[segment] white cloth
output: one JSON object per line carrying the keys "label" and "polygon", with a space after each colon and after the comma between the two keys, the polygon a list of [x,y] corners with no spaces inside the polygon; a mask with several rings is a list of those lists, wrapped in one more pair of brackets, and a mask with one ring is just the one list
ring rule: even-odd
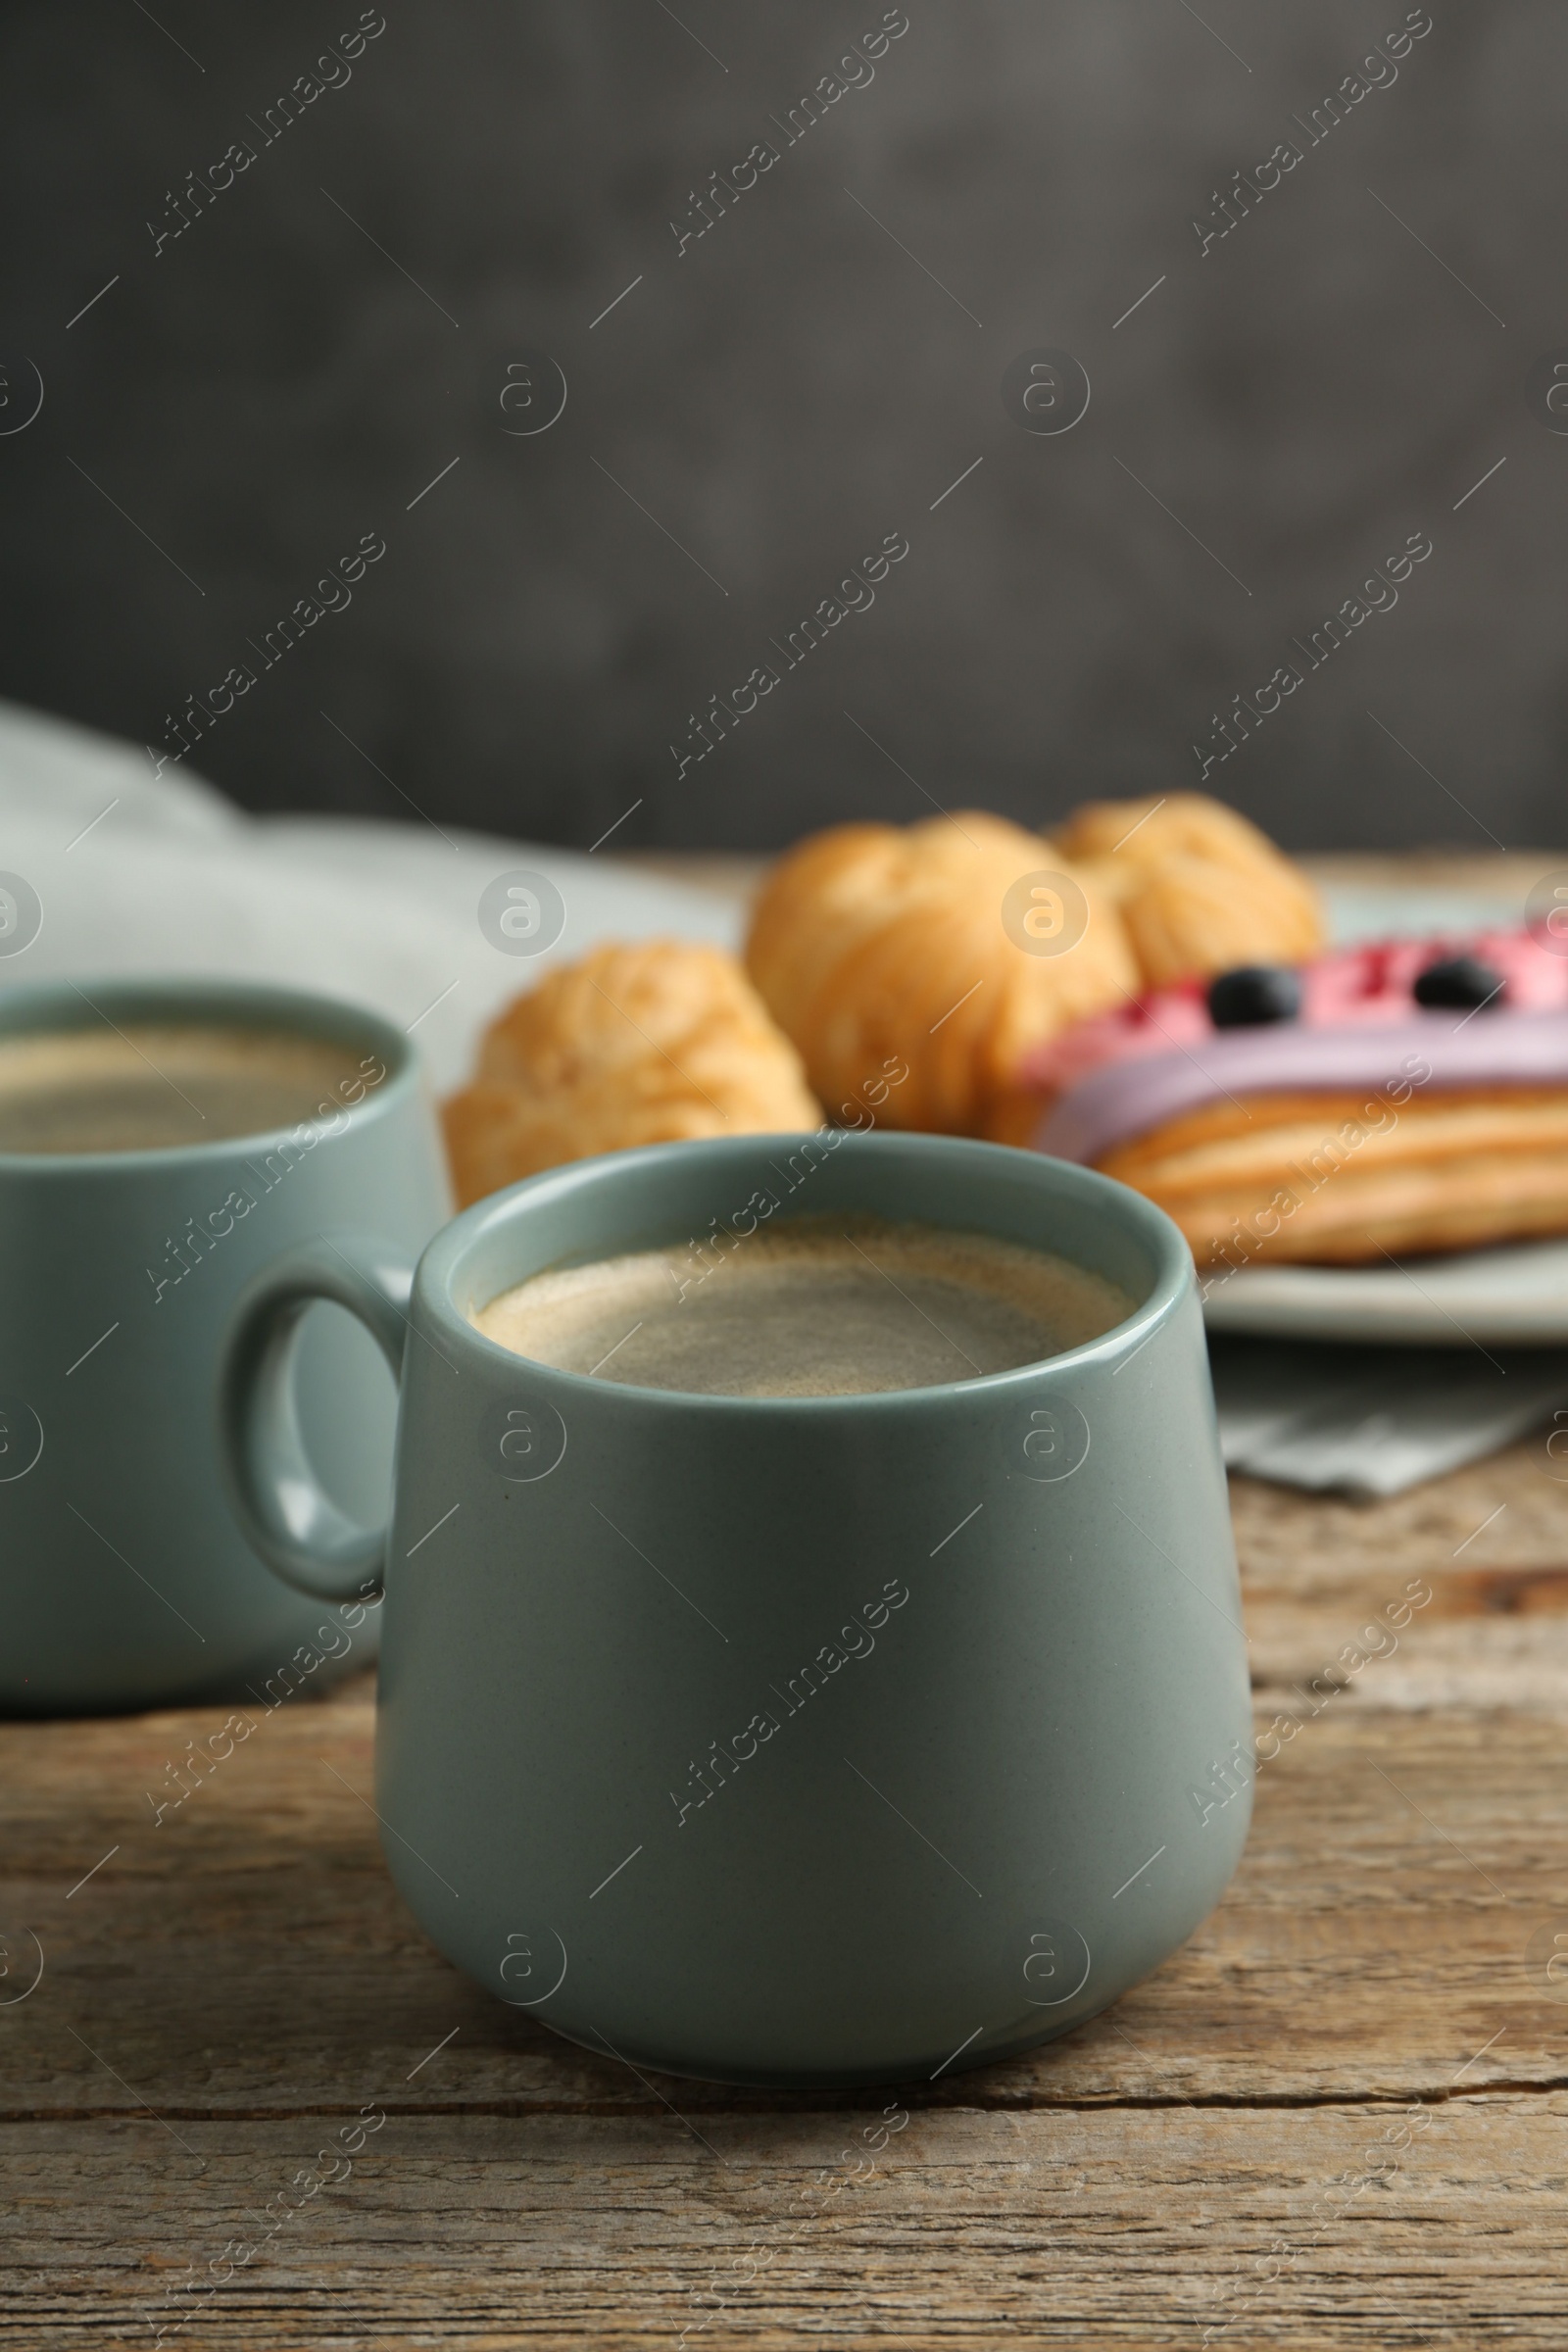
{"label": "white cloth", "polygon": [[1495,1452],[1549,1420],[1556,1407],[1568,1404],[1568,1350],[1393,1348],[1270,1341],[1214,1335],[1209,1347],[1226,1466],[1281,1484],[1367,1500],[1391,1495]]}
{"label": "white cloth", "polygon": [[[246,815],[196,776],[167,769],[155,778],[146,753],[56,719],[0,703],[0,871],[21,875],[42,903],[42,929],[20,954],[0,956],[0,989],[39,979],[92,980],[160,974],[271,981],[366,1004],[412,1031],[436,1087],[445,1092],[468,1076],[479,1030],[554,962],[578,956],[602,939],[666,935],[737,946],[742,910],[719,895],[667,883],[593,856],[413,822]],[[567,913],[561,939],[537,957],[503,954],[479,928],[478,899],[497,874],[519,868],[544,874],[559,892]]]}

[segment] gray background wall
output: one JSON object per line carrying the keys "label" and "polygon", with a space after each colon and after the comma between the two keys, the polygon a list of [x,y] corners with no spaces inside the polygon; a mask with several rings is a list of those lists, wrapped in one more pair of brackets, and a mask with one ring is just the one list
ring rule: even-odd
{"label": "gray background wall", "polygon": [[[385,6],[385,31],[270,146],[249,125],[360,16],[356,6],[179,1],[13,5],[0,18],[1,159],[11,229],[0,449],[7,601],[0,690],[160,746],[166,717],[249,659],[258,678],[192,757],[252,807],[407,810],[586,846],[626,811],[613,844],[767,846],[845,814],[907,818],[965,802],[1043,823],[1084,795],[1185,788],[1214,709],[1261,683],[1413,531],[1433,554],[1208,783],[1294,846],[1561,841],[1568,438],[1548,431],[1531,365],[1568,340],[1562,119],[1568,22],[1551,0],[1431,1],[1432,31],[1314,147],[1297,125],[1406,14],[1390,0],[907,0],[908,32],[793,147],[773,123],[883,17],[882,0],[520,0]],[[911,552],[710,758],[678,776],[668,746],[892,530]],[[1023,431],[999,392],[1013,357],[1042,344],[1070,350],[1093,383],[1090,411],[1068,434]],[[388,552],[271,669],[246,653],[368,531]],[[1192,219],[1288,136],[1304,160],[1203,254]],[[684,252],[667,223],[762,138],[779,163]],[[506,370],[540,348],[565,372],[567,407],[550,430],[519,438]],[[170,195],[247,137],[257,161],[155,253]]]}

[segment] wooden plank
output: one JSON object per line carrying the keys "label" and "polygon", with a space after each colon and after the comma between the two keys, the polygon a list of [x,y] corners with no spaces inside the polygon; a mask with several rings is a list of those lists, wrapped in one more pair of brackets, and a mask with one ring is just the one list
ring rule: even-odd
{"label": "wooden plank", "polygon": [[[373,1708],[363,1681],[330,1703],[280,1708],[176,1815],[150,1829],[140,1790],[161,1785],[163,1760],[217,1721],[210,1712],[0,1731],[0,1785],[31,1784],[4,1830],[8,1923],[41,1937],[47,1975],[37,1996],[0,2008],[0,2096],[9,2115],[129,2112],[139,2097],[172,2118],[354,2105],[367,2081],[400,2080],[423,2053],[459,2027],[439,2094],[505,2109],[638,2107],[649,2095],[621,2069],[567,2044],[460,1977],[428,1944],[390,1886],[368,1808]],[[1501,2080],[1556,2083],[1560,2062],[1544,2040],[1564,2018],[1525,1978],[1522,1955],[1531,1931],[1568,1907],[1568,1723],[1376,1711],[1361,1698],[1392,1661],[1321,1706],[1259,1771],[1253,1838],[1227,1901],[1188,1946],[1110,2013],[1031,2057],[936,2086],[938,2103],[1074,2104],[1087,2100],[1431,2095],[1500,2023],[1514,2026]],[[703,2110],[735,2103],[734,2092],[694,2084],[682,2096]],[[436,2090],[428,2077],[407,2094],[416,2109]],[[115,1845],[120,1849],[74,1894],[74,1883]],[[799,2105],[760,2093],[749,2104]]]}
{"label": "wooden plank", "polygon": [[[1258,1774],[1254,1830],[1238,1881],[1213,1920],[1150,1982],[1062,2042],[1013,2064],[905,2090],[907,2124],[852,2188],[838,2151],[876,2128],[865,2094],[787,2096],[629,2076],[490,1999],[435,1955],[389,1885],[369,1811],[374,1702],[367,1677],[277,1710],[156,1829],[146,1794],[225,1711],[0,1729],[0,1922],[42,1937],[46,1971],[35,1994],[0,2002],[0,2153],[11,2188],[0,2343],[152,2343],[165,2289],[247,2231],[259,2252],[172,2340],[184,2345],[618,2344],[832,2342],[1195,2344],[1223,2322],[1225,2344],[1562,2343],[1568,2010],[1525,1949],[1538,1931],[1568,1933],[1568,1498],[1526,1447],[1390,1503],[1359,1507],[1237,1482],[1236,1506],[1260,1730],[1286,1712],[1298,1726]],[[280,2194],[368,2101],[389,2120],[341,2182],[270,2235],[243,2212]],[[1328,1686],[1319,1672],[1416,1576],[1433,1591],[1384,1654]]]}
{"label": "wooden plank", "polygon": [[1562,2344],[1568,2232],[1564,2100],[1485,2094],[1405,2110],[1350,2104],[1297,2113],[1107,2110],[1083,2114],[917,2113],[874,2155],[881,2110],[701,2118],[701,2139],[676,2116],[393,2116],[335,2184],[306,2198],[329,2133],[308,2122],[191,2124],[180,2148],[147,2122],[0,2129],[0,2154],[24,2174],[0,2337],[11,2344],[152,2343],[160,2322],[184,2348],[368,2344],[781,2346],[801,2340],[944,2347],[1018,2340],[1147,2346],[1213,2340],[1229,2345]]}
{"label": "wooden plank", "polygon": [[1339,1673],[1348,1683],[1335,1711],[1359,1716],[1370,1710],[1524,1711],[1568,1719],[1568,1483],[1565,1466],[1546,1454],[1544,1431],[1529,1443],[1414,1492],[1368,1507],[1336,1497],[1310,1497],[1243,1478],[1231,1482],[1252,1675],[1258,1709],[1301,1706],[1288,1690]]}
{"label": "wooden plank", "polygon": [[1545,1431],[1526,1443],[1400,1495],[1369,1504],[1332,1496],[1317,1496],[1245,1478],[1232,1479],[1233,1513],[1244,1575],[1257,1594],[1332,1590],[1368,1575],[1396,1590],[1407,1574],[1496,1564],[1568,1566],[1568,1463],[1548,1456]]}

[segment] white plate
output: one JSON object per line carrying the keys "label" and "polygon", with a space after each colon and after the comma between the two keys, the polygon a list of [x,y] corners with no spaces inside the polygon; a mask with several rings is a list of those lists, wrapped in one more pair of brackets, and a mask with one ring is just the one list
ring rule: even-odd
{"label": "white plate", "polygon": [[[1238,1270],[1212,1291],[1204,1305],[1210,1330],[1284,1338],[1442,1346],[1560,1345],[1568,1341],[1568,1241],[1494,1248],[1356,1269],[1262,1264]],[[1339,885],[1324,889],[1335,945],[1381,937],[1516,926],[1524,917],[1516,897],[1411,888],[1406,890]]]}
{"label": "white plate", "polygon": [[1204,1306],[1209,1330],[1286,1338],[1444,1346],[1560,1345],[1568,1341],[1568,1242],[1550,1242],[1402,1260],[1399,1264],[1351,1269],[1291,1265],[1240,1269],[1211,1293]]}

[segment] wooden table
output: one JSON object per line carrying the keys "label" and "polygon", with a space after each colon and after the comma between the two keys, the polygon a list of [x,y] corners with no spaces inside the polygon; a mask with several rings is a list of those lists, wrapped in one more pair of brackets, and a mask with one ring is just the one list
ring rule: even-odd
{"label": "wooden table", "polygon": [[[1556,1934],[1568,1953],[1568,1491],[1540,1440],[1392,1502],[1359,1507],[1238,1482],[1235,1496],[1259,1732],[1287,1714],[1300,1726],[1259,1772],[1251,1844],[1222,1907],[1182,1952],[1110,2011],[1025,2061],[904,2089],[906,2124],[858,2174],[842,2154],[879,2118],[886,2095],[769,2095],[642,2077],[573,2047],[468,1984],[433,1951],[390,1886],[370,1811],[373,1692],[368,1676],[288,1703],[155,1829],[147,1795],[222,1710],[0,1729],[0,1920],[10,1931],[0,1990],[0,2147],[9,2177],[0,2344],[184,2347],[783,2345],[1174,2344],[1560,2346],[1568,2339],[1568,1988],[1546,1973]],[[1430,1592],[1388,1651],[1388,1636],[1356,1637],[1415,1582]],[[349,2170],[301,2204],[323,2151],[371,2126]]]}
{"label": "wooden table", "polygon": [[[1562,2344],[1568,2333],[1568,2008],[1526,1950],[1568,1919],[1568,1499],[1540,1443],[1371,1509],[1238,1483],[1236,1500],[1260,1731],[1390,1602],[1420,1578],[1434,1598],[1260,1770],[1251,1844],[1221,1910],[1180,1954],[1109,2012],[1025,2061],[902,2091],[909,2122],[852,2184],[840,2155],[886,2098],[759,2094],[638,2076],[583,2053],[468,1984],[432,1950],[389,1885],[371,1813],[372,1687],[362,1675],[325,1700],[294,1699],[155,1830],[145,1792],[223,1720],[220,1710],[0,1730],[5,1915],[42,1939],[46,1967],[36,1993],[0,2009],[0,2141],[12,2187],[0,2342],[153,2344],[158,2324],[193,2313],[175,2340],[193,2346],[689,2344],[1061,2342],[1197,2344],[1211,2326],[1232,2345]],[[367,2106],[386,2117],[344,2177],[267,2236],[291,2184]],[[197,2307],[180,2290],[238,2240],[259,2252]],[[30,1978],[32,1945],[11,1935],[12,1983]]]}

